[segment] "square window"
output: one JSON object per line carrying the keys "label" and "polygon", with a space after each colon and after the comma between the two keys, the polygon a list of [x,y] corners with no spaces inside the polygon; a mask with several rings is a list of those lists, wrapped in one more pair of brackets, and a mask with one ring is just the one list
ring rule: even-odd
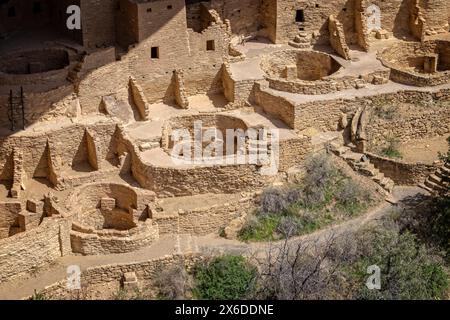
{"label": "square window", "polygon": [[153,12],[152,11],[152,8],[147,8],[146,12],[147,11],[149,13]]}
{"label": "square window", "polygon": [[174,7],[172,5],[168,5],[167,8],[169,10],[170,10]]}
{"label": "square window", "polygon": [[304,10],[302,9],[300,9],[296,11],[296,16],[295,21],[298,22],[302,23],[305,22]]}
{"label": "square window", "polygon": [[151,58],[154,59],[159,59],[159,47],[152,47],[151,50]]}
{"label": "square window", "polygon": [[8,17],[14,17],[16,16],[16,12],[15,7],[11,7],[9,8],[8,9]]}
{"label": "square window", "polygon": [[215,51],[215,41],[213,40],[209,40],[206,42],[207,50],[208,51]]}

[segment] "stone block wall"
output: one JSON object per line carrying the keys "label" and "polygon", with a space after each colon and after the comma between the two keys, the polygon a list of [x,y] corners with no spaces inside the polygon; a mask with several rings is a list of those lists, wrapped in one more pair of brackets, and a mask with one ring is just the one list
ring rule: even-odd
{"label": "stone block wall", "polygon": [[142,223],[136,228],[129,231],[124,231],[120,232],[116,231],[96,231],[89,233],[75,231],[71,231],[70,234],[71,247],[73,252],[85,255],[103,255],[108,254],[132,252],[144,247],[148,246],[159,238],[159,233],[158,226],[150,221],[147,223]]}
{"label": "stone block wall", "polygon": [[154,218],[159,226],[160,234],[183,234],[204,235],[213,233],[217,234],[231,222],[232,220],[245,214],[256,208],[256,196],[253,195],[240,198],[238,201],[231,201],[223,204],[219,204],[211,206],[200,207],[190,210],[181,210],[177,212],[171,212],[155,213]]}
{"label": "stone block wall", "polygon": [[[366,126],[366,132],[369,142],[369,148],[376,148],[384,145],[388,136],[394,137],[400,142],[405,142],[416,139],[420,139],[446,135],[450,133],[450,105],[448,102],[448,91],[442,96],[437,96],[426,92],[420,93],[409,92],[404,94],[403,99],[400,97],[375,98],[375,105],[369,109],[372,114]],[[377,106],[386,107],[392,115],[387,117],[378,114]],[[423,103],[416,103],[420,101]]]}
{"label": "stone block wall", "polygon": [[[231,193],[243,191],[249,191],[263,186],[274,177],[261,175],[257,166],[249,164],[221,166],[217,165],[211,166],[199,166],[188,168],[157,167],[147,163],[141,158],[139,150],[133,145],[128,137],[122,132],[120,141],[119,152],[129,154],[131,158],[131,172],[142,188],[148,189],[154,191],[159,197],[167,197],[193,195],[205,193]],[[223,183],[217,184],[218,179]]]}
{"label": "stone block wall", "polygon": [[22,209],[22,205],[21,202],[0,202],[0,239],[7,238],[13,234],[11,232],[14,226],[18,226],[18,216]]}
{"label": "stone block wall", "polygon": [[396,160],[383,157],[377,155],[366,151],[366,154],[370,160],[373,165],[383,173],[386,177],[390,178],[398,185],[416,185],[424,182],[426,178],[437,170],[438,166],[420,163],[408,163],[400,160]]}
{"label": "stone block wall", "polygon": [[257,104],[263,108],[265,112],[281,120],[286,123],[292,130],[295,126],[295,118],[296,108],[294,103],[282,97],[271,94],[273,92],[271,89],[265,88],[263,84],[257,83],[255,86],[255,93],[254,97]]}
{"label": "stone block wall", "polygon": [[[111,296],[119,289],[125,273],[131,272],[135,273],[138,281],[155,281],[159,274],[164,270],[168,270],[173,267],[180,265],[185,266],[187,270],[191,270],[198,263],[205,260],[206,257],[196,254],[191,254],[172,255],[145,261],[138,261],[120,264],[114,264],[88,268],[82,272],[81,279],[81,284],[82,288],[80,292],[67,289],[67,281],[62,280],[45,288],[40,293],[51,299],[59,300],[70,299],[81,294],[87,293],[86,298],[95,298],[95,289],[109,283],[117,290],[114,292],[109,292]],[[103,287],[102,291],[106,290]]]}
{"label": "stone block wall", "polygon": [[[87,144],[85,142],[85,136],[86,126],[78,124],[74,125],[70,124],[66,124],[51,132],[32,132],[32,135],[25,134],[6,137],[0,140],[0,166],[3,179],[10,179],[12,172],[5,172],[9,158],[14,148],[22,149],[23,155],[23,170],[27,178],[36,177],[50,179],[50,176],[55,173],[59,175],[62,171],[81,163],[88,162]],[[99,163],[110,162],[115,159],[115,141],[114,136],[116,129],[115,123],[106,121],[87,127],[92,135],[95,142],[96,150],[96,155]]]}
{"label": "stone block wall", "polygon": [[62,256],[69,254],[71,252],[69,235],[70,227],[67,220],[56,217],[44,219],[40,226],[29,231],[17,234],[10,238],[0,239],[0,256],[5,258],[0,259],[0,282],[13,279],[18,276],[28,274],[36,270],[37,268],[45,266]]}
{"label": "stone block wall", "polygon": [[[375,96],[362,97],[358,97],[354,99],[341,99],[298,104],[295,110],[295,120],[294,129],[301,130],[311,127],[326,131],[333,131],[337,130],[342,113],[352,114],[357,110],[359,106],[366,104],[371,104],[373,100],[387,100],[390,104],[395,105],[404,102],[409,102],[413,104],[417,101],[430,101],[434,100],[445,101],[448,97],[448,90],[433,92],[403,91]],[[446,109],[442,107],[438,113],[431,112],[427,122],[418,119],[422,116],[412,114],[411,117],[417,117],[417,121],[422,122],[421,126],[424,125],[438,135],[438,131],[444,133],[448,130],[444,129],[448,123]],[[401,131],[406,128],[399,127],[399,136],[402,136]],[[382,128],[379,132],[385,132],[386,128]],[[405,119],[404,125],[410,128]],[[390,128],[396,129],[390,125]]]}

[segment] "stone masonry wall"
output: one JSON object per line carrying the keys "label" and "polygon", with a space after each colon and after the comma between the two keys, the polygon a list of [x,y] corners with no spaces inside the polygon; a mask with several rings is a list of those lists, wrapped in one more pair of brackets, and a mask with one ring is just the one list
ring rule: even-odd
{"label": "stone masonry wall", "polygon": [[40,226],[29,231],[17,234],[12,237],[0,239],[0,257],[5,257],[0,259],[0,282],[13,279],[18,276],[31,273],[37,269],[50,263],[59,257],[66,255],[70,253],[69,224],[67,220],[56,217],[44,219]]}
{"label": "stone masonry wall", "polygon": [[429,175],[435,172],[438,166],[419,163],[408,163],[400,160],[396,160],[378,156],[372,153],[367,152],[366,154],[375,167],[381,171],[385,176],[391,178],[396,184],[401,185],[416,185],[423,182]]}
{"label": "stone masonry wall", "polygon": [[[67,289],[67,282],[63,280],[47,287],[43,290],[39,292],[50,299],[60,300],[69,299],[87,292],[86,298],[92,298],[96,287],[109,283],[113,283],[116,288],[116,292],[120,287],[124,273],[133,272],[136,274],[138,281],[154,281],[163,270],[167,270],[180,264],[185,266],[187,270],[191,270],[199,262],[203,261],[206,257],[196,254],[189,253],[181,255],[172,255],[145,261],[141,261],[119,264],[114,264],[88,268],[82,272],[81,279],[82,292],[74,292]],[[115,293],[111,291],[111,295]]]}

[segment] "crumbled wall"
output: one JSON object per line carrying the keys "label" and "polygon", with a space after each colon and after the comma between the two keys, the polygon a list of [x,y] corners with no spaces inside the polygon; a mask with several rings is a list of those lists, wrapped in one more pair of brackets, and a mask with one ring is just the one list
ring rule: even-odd
{"label": "crumbled wall", "polygon": [[[56,167],[50,168],[60,173],[64,169],[70,168],[74,165],[88,161],[88,157],[87,146],[85,142],[85,134],[86,126],[79,124],[61,128],[48,133],[44,132],[35,132],[31,135],[23,135],[11,136],[0,139],[0,168],[4,168],[14,148],[22,149],[23,155],[23,170],[28,178],[35,177],[49,178],[50,173],[49,162],[49,155],[51,158],[51,163]],[[94,124],[96,125],[87,126],[95,139],[97,158],[100,164],[105,161],[109,161],[115,157],[115,149],[113,137],[116,129],[115,123],[108,122]],[[50,144],[50,150],[48,149],[47,140]]]}
{"label": "crumbled wall", "polygon": [[348,45],[347,45],[343,26],[334,16],[330,16],[329,21],[330,44],[335,51],[342,57],[347,60],[350,60],[349,51]]}
{"label": "crumbled wall", "polygon": [[22,208],[21,202],[0,202],[0,239],[9,237],[11,234],[11,227],[17,225],[18,221],[18,215]]}

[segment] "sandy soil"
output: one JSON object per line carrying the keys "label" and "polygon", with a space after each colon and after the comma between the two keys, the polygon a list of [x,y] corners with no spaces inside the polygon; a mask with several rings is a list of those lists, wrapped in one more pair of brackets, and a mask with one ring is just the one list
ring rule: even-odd
{"label": "sandy soil", "polygon": [[438,159],[438,152],[444,152],[448,149],[448,145],[446,140],[448,136],[443,136],[439,137],[408,141],[410,142],[400,144],[399,149],[403,156],[403,160],[407,162],[420,162],[424,163],[431,164]]}

